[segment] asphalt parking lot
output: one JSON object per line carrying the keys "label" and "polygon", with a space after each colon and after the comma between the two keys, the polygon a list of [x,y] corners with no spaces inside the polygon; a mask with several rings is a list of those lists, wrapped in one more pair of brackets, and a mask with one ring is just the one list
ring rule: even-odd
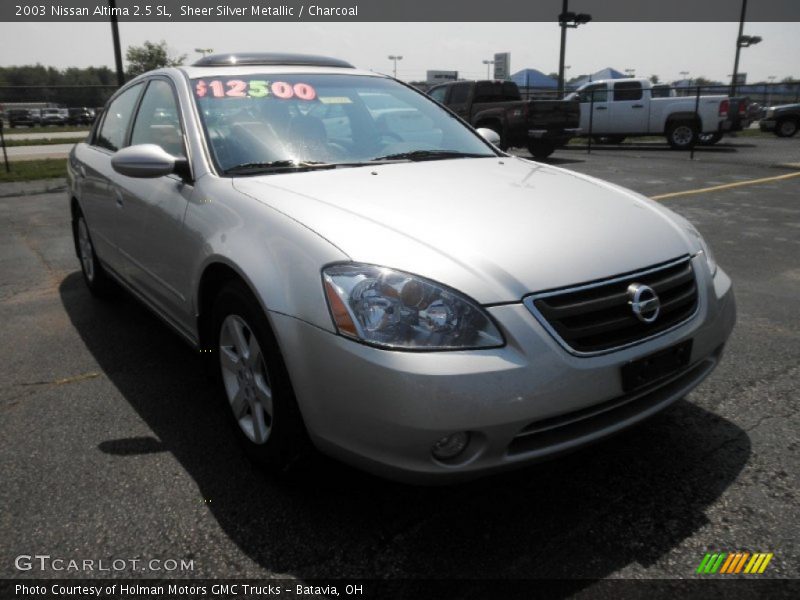
{"label": "asphalt parking lot", "polygon": [[550,159],[551,164],[604,178],[653,197],[717,186],[714,191],[667,197],[660,201],[695,223],[736,285],[739,320],[719,369],[690,396],[639,427],[585,451],[535,467],[463,485],[439,488],[410,487],[380,480],[321,458],[283,479],[271,478],[249,464],[222,425],[224,413],[211,394],[200,357],[137,303],[125,296],[112,303],[94,300],[83,285],[72,245],[65,194],[55,193],[0,198],[0,315],[3,321],[0,378],[0,577],[84,576],[76,573],[20,573],[13,567],[16,555],[37,553],[63,557],[192,559],[194,570],[172,574],[180,577],[405,578],[575,578],[574,590],[590,589],[604,578],[691,578],[706,551],[774,552],[775,556],[763,577],[800,578],[800,490],[798,401],[800,386],[800,179],[788,164],[800,162],[800,139],[738,138],[697,152],[696,160],[653,144],[560,150]]}

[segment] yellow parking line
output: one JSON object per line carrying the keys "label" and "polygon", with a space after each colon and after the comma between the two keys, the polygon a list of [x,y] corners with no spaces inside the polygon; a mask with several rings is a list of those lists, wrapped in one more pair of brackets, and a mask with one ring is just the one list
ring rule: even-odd
{"label": "yellow parking line", "polygon": [[703,188],[682,191],[652,196],[651,199],[655,200],[659,200],[681,196],[692,195],[734,188],[745,186],[754,185],[800,177],[800,171],[782,175],[756,179],[743,181]]}

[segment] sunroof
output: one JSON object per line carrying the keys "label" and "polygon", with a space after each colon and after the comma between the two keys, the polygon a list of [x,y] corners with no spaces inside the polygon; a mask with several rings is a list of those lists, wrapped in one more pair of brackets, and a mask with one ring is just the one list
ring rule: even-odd
{"label": "sunroof", "polygon": [[355,68],[349,63],[339,59],[321,56],[285,53],[231,53],[229,54],[217,54],[204,57],[195,62],[193,66],[203,67],[208,66],[237,66],[241,65],[248,66],[252,65],[279,66],[283,65],[292,66],[317,66],[347,68]]}

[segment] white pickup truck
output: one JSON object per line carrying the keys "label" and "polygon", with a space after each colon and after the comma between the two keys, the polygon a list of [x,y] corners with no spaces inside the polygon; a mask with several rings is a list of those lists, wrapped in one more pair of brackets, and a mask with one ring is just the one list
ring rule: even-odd
{"label": "white pickup truck", "polygon": [[729,101],[725,95],[701,96],[695,113],[696,97],[692,95],[683,97],[666,96],[647,79],[624,78],[596,81],[587,83],[565,98],[579,100],[581,107],[581,134],[602,138],[610,143],[619,143],[626,137],[656,135],[664,135],[671,146],[677,149],[689,149],[697,143],[699,134],[722,133],[732,126],[728,119]]}

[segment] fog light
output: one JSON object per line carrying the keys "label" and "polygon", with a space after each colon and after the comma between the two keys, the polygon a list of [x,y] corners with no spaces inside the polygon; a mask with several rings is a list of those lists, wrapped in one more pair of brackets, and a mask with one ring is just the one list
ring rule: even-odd
{"label": "fog light", "polygon": [[444,437],[439,440],[433,445],[432,452],[433,456],[439,460],[447,460],[457,457],[465,449],[469,442],[471,435],[467,432],[458,432]]}

